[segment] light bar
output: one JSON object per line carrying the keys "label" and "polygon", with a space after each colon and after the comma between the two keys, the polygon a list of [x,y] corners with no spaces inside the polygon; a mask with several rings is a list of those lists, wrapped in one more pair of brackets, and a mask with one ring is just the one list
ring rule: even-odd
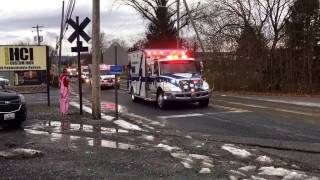
{"label": "light bar", "polygon": [[146,54],[148,58],[155,59],[157,59],[166,58],[171,60],[186,59],[188,58],[187,54],[187,50],[177,49],[147,49],[146,51],[145,49],[145,54]]}

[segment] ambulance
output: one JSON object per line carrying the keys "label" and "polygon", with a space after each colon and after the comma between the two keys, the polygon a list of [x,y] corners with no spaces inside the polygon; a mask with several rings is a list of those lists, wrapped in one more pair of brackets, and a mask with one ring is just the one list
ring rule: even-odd
{"label": "ambulance", "polygon": [[208,106],[211,93],[208,83],[203,78],[201,75],[201,68],[200,63],[193,58],[188,57],[187,50],[181,49],[147,49],[129,53],[128,57],[130,69],[128,79],[129,86],[128,86],[132,101],[136,101],[137,98],[149,101],[156,101],[160,109],[165,109],[172,102],[185,102],[198,103],[202,107]]}

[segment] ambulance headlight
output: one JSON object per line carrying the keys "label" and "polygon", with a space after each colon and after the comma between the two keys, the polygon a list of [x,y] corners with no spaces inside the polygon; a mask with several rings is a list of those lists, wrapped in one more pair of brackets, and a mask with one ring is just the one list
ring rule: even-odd
{"label": "ambulance headlight", "polygon": [[170,83],[165,83],[164,86],[164,91],[170,91],[177,92],[181,92],[181,89],[178,87]]}
{"label": "ambulance headlight", "polygon": [[209,84],[207,82],[203,81],[203,85],[202,86],[203,90],[209,90]]}

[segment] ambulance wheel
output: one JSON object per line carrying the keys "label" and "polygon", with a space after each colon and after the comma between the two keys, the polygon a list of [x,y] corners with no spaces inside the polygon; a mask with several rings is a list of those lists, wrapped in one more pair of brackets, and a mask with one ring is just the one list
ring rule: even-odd
{"label": "ambulance wheel", "polygon": [[158,91],[157,100],[157,104],[160,109],[166,109],[167,105],[167,103],[164,99],[164,94],[161,90],[159,93]]}
{"label": "ambulance wheel", "polygon": [[132,102],[137,102],[137,99],[135,95],[134,94],[133,89],[131,89],[130,93]]}
{"label": "ambulance wheel", "polygon": [[199,101],[200,108],[201,107],[207,107],[209,103],[209,99],[207,99]]}

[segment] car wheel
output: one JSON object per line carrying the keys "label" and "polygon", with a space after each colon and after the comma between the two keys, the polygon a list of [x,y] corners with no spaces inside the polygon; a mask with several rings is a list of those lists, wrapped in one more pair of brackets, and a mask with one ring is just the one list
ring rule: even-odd
{"label": "car wheel", "polygon": [[209,99],[207,99],[199,101],[200,108],[201,107],[207,107],[209,104]]}
{"label": "car wheel", "polygon": [[164,93],[161,91],[160,91],[157,96],[157,104],[160,109],[166,109],[167,105],[167,103],[164,99]]}

